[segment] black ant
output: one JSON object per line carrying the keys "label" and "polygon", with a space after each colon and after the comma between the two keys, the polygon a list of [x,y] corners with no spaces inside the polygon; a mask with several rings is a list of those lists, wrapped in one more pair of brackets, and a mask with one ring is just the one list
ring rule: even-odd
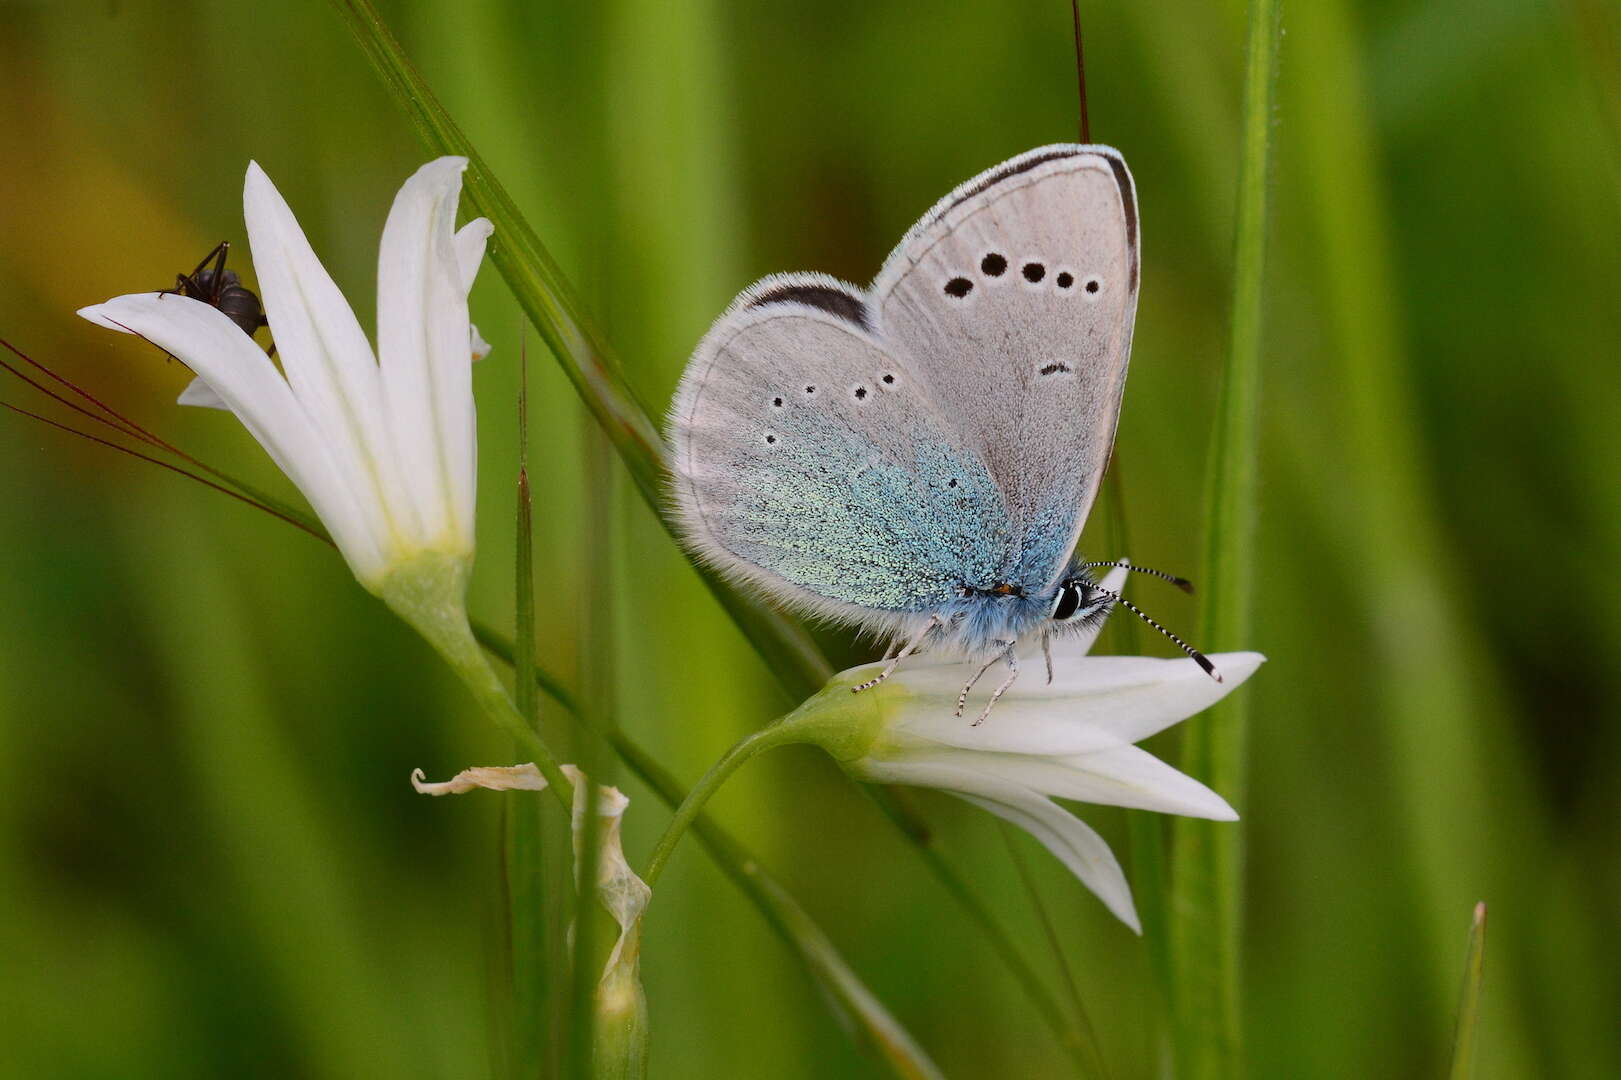
{"label": "black ant", "polygon": [[[269,326],[260,298],[243,285],[236,271],[224,269],[230,245],[228,241],[224,241],[210,251],[190,274],[176,274],[176,287],[163,291],[160,295],[176,294],[195,299],[218,309],[250,337],[261,327]],[[273,343],[266,352],[274,357],[276,347]]]}

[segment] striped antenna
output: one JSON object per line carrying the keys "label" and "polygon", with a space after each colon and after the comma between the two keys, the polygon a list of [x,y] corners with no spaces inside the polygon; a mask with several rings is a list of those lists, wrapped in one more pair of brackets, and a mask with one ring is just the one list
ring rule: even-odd
{"label": "striped antenna", "polygon": [[1167,629],[1119,594],[1092,584],[1090,589],[1105,596],[1129,610],[1176,645],[1218,683],[1223,681],[1222,677],[1208,658]]}
{"label": "striped antenna", "polygon": [[1086,568],[1119,568],[1134,572],[1143,573],[1167,581],[1190,595],[1195,591],[1192,583],[1187,579],[1164,572],[1140,566],[1124,561],[1099,561],[1081,564]]}

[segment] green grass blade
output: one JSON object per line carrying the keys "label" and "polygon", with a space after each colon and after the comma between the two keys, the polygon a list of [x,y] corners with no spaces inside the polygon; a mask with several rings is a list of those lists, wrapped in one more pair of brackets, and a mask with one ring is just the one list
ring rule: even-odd
{"label": "green grass blade", "polygon": [[[1207,489],[1207,535],[1201,644],[1208,650],[1250,646],[1252,571],[1256,516],[1258,409],[1271,115],[1279,28],[1277,0],[1250,0],[1234,254],[1234,282],[1227,348],[1212,442]],[[1178,818],[1174,826],[1170,904],[1173,977],[1173,1040],[1181,1080],[1244,1076],[1240,950],[1244,834],[1238,824]],[[1246,695],[1238,695],[1186,727],[1181,767],[1242,807],[1244,800],[1247,723]]]}
{"label": "green grass blade", "polygon": [[[510,1076],[538,1076],[549,1039],[549,918],[540,799],[517,798],[503,801],[504,840],[503,856],[507,906],[509,1000],[507,1013]],[[538,731],[538,685],[536,677],[532,505],[527,456],[528,416],[526,354],[521,359],[518,411],[519,454],[517,484],[515,579],[515,700],[521,714]]]}
{"label": "green grass blade", "polygon": [[952,866],[934,843],[930,830],[901,799],[902,789],[862,784],[863,790],[916,848],[926,867],[979,928],[986,941],[1027,995],[1064,1050],[1078,1060],[1085,1055],[1084,1044],[1088,1038],[1064,1010],[991,910]]}
{"label": "green grass blade", "polygon": [[[1326,572],[1355,575],[1369,567],[1369,550],[1393,555],[1378,562],[1378,584],[1349,593],[1363,605],[1342,613],[1366,628],[1376,671],[1362,714],[1383,743],[1391,778],[1386,786],[1404,841],[1390,856],[1406,863],[1415,885],[1409,907],[1413,939],[1410,984],[1429,1010],[1449,1010],[1453,987],[1455,918],[1461,904],[1520,884],[1526,863],[1553,844],[1527,769],[1510,699],[1465,595],[1480,583],[1455,579],[1455,538],[1439,510],[1429,463],[1433,454],[1415,387],[1400,280],[1407,238],[1392,233],[1391,184],[1380,172],[1379,143],[1359,41],[1359,8],[1342,0],[1325,0],[1292,8],[1291,69],[1312,74],[1291,78],[1291,114],[1311,115],[1314,121],[1287,129],[1299,167],[1322,299],[1323,364],[1333,397],[1323,400],[1337,435],[1336,492],[1326,525],[1339,533],[1347,559]],[[1535,960],[1508,940],[1493,955],[1499,985],[1506,989],[1493,1020],[1506,1048],[1534,1045],[1533,1014],[1517,997]],[[1484,822],[1492,822],[1491,855],[1459,841]],[[1399,598],[1399,617],[1392,617],[1392,597]]]}
{"label": "green grass blade", "polygon": [[1027,862],[1018,848],[1013,828],[1004,822],[998,822],[998,827],[1023,888],[1037,917],[1059,970],[1062,985],[1069,1002],[1069,1027],[1074,1033],[1073,1050],[1075,1054],[1079,1075],[1107,1080],[1109,1073],[1097,1041],[1096,1034],[1066,955],[1063,943],[1043,901]]}
{"label": "green grass blade", "polygon": [[1487,910],[1485,902],[1478,902],[1475,908],[1470,932],[1464,979],[1455,1032],[1451,1066],[1449,1074],[1450,1080],[1469,1080],[1475,1075],[1474,1062],[1478,1034],[1484,970],[1484,953]]}
{"label": "green grass blade", "polygon": [[[393,97],[402,105],[423,143],[434,153],[464,155],[471,163],[465,178],[465,194],[474,211],[492,220],[496,232],[489,249],[490,258],[627,468],[641,495],[669,528],[671,524],[664,512],[662,443],[653,420],[635,397],[599,332],[592,326],[561,270],[476,150],[430,90],[369,0],[332,0]],[[833,672],[812,639],[798,623],[731,589],[708,572],[700,570],[717,598],[792,697],[805,697],[823,684]]]}
{"label": "green grass blade", "polygon": [[[754,872],[748,890],[770,905],[775,923],[783,934],[792,940],[809,968],[839,1005],[855,1018],[869,1048],[901,1080],[943,1080],[944,1075],[907,1031],[890,1015],[844,961],[831,941],[774,879],[759,873],[756,866],[740,863],[740,869]],[[701,830],[705,825],[701,818],[693,827]]]}
{"label": "green grass blade", "polygon": [[[1159,815],[1143,812],[1127,813],[1132,889],[1142,926],[1144,947],[1147,951],[1161,1015],[1169,1008],[1174,977],[1170,942],[1168,856],[1164,824]],[[1113,560],[1134,554],[1127,520],[1121,464],[1117,452],[1111,461],[1104,484],[1103,499],[1106,550],[1101,556]],[[1128,618],[1114,618],[1107,625],[1111,648],[1119,655],[1140,655],[1141,649],[1139,621]]]}

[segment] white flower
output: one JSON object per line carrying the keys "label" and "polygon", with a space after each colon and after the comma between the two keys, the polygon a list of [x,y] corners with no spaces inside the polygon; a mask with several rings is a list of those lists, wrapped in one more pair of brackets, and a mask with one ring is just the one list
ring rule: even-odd
{"label": "white flower", "polygon": [[179,358],[199,376],[180,402],[229,408],[311,503],[362,585],[378,593],[393,570],[422,559],[463,569],[472,557],[477,446],[470,369],[474,354],[489,350],[469,324],[467,297],[493,227],[480,217],[456,232],[454,222],[466,158],[444,156],[422,167],[400,189],[384,227],[379,260],[377,354],[346,300],[322,266],[285,201],[256,162],[247,168],[244,213],[258,284],[283,371],[220,310],[185,296],[150,293],[121,296],[79,312],[93,322],[142,337]]}
{"label": "white flower", "polygon": [[[1100,626],[1088,634],[1053,642],[1053,680],[1047,684],[1039,647],[1032,649],[1025,675],[1003,696],[986,722],[976,727],[956,713],[965,667],[961,663],[929,662],[927,655],[902,665],[881,690],[863,695],[871,704],[850,704],[847,686],[867,680],[876,664],[842,673],[818,699],[784,721],[833,753],[853,776],[868,782],[932,787],[954,794],[1026,830],[1053,853],[1130,928],[1142,932],[1124,874],[1106,843],[1092,828],[1053,801],[1053,797],[1220,820],[1236,820],[1237,814],[1217,793],[1132,745],[1209,707],[1245,681],[1265,659],[1253,651],[1210,656],[1225,681],[1215,682],[1188,658],[1087,657]],[[1115,571],[1103,585],[1119,592],[1125,571]]]}

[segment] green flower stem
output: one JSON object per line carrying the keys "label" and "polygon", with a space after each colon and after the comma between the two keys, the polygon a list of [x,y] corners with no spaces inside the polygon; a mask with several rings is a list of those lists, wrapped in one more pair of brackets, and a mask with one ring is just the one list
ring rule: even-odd
{"label": "green flower stem", "polygon": [[655,884],[679,841],[713,795],[742,765],[765,751],[781,746],[803,741],[803,737],[779,722],[750,734],[735,744],[716,762],[683,799],[650,856],[642,877],[650,887]]}
{"label": "green flower stem", "polygon": [[652,886],[684,833],[718,789],[742,765],[765,751],[797,743],[815,743],[839,761],[852,761],[864,755],[881,725],[875,696],[853,696],[849,681],[835,681],[775,722],[741,739],[729,749],[685,796],[650,857],[643,879]]}
{"label": "green flower stem", "polygon": [[[1250,0],[1234,251],[1234,281],[1228,340],[1207,479],[1207,532],[1201,641],[1210,649],[1242,648],[1249,640],[1256,517],[1258,407],[1267,206],[1267,180],[1278,35],[1278,0]],[[1174,1038],[1179,1080],[1213,1080],[1246,1076],[1242,1038],[1241,913],[1244,832],[1241,825],[1180,818],[1175,820],[1170,894]],[[1181,766],[1241,807],[1244,801],[1248,695],[1236,695],[1186,730]]]}
{"label": "green flower stem", "polygon": [[468,621],[465,599],[469,567],[467,558],[426,553],[392,571],[377,590],[387,605],[418,631],[440,654],[462,680],[488,717],[517,742],[548,782],[548,789],[567,812],[571,812],[573,789],[549,748],[521,713],[487,659]]}

